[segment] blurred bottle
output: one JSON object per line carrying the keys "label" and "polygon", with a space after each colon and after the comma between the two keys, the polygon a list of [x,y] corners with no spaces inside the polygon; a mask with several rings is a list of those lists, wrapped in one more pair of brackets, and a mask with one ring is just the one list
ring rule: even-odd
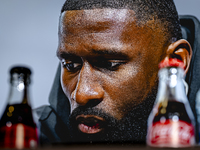
{"label": "blurred bottle", "polygon": [[32,148],[37,147],[38,141],[37,130],[36,125],[33,120],[32,112],[29,95],[29,89],[31,70],[25,67],[13,67],[10,71],[10,89],[9,96],[7,102],[7,106],[0,121],[0,147],[3,148],[15,148],[19,149],[26,148]]}
{"label": "blurred bottle", "polygon": [[198,133],[197,131],[198,135],[198,145],[200,145],[200,89],[199,89],[196,96],[196,111],[197,117],[197,121]]}
{"label": "blurred bottle", "polygon": [[157,97],[152,111],[149,116],[148,121],[147,144],[154,147],[190,147],[195,145],[195,119],[186,95],[183,82],[184,76],[184,64],[180,61],[176,59],[171,59],[160,62],[159,79],[159,83]]}

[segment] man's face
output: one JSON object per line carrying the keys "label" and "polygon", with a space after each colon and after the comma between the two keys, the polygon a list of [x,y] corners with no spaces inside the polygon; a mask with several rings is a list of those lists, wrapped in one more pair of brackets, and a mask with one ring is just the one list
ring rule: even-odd
{"label": "man's face", "polygon": [[[131,111],[136,110],[137,106],[145,101],[154,101],[150,98],[152,94],[154,99],[157,83],[158,64],[164,55],[165,43],[164,33],[161,29],[161,27],[154,27],[154,20],[150,21],[144,25],[139,26],[134,16],[134,11],[126,9],[95,9],[91,10],[83,10],[67,11],[62,14],[60,19],[59,37],[58,56],[62,63],[61,76],[61,84],[64,92],[68,98],[71,104],[71,123],[75,131],[89,136],[98,135],[109,132],[106,128],[115,122],[119,122],[128,116]],[[111,117],[114,121],[109,121]],[[140,118],[144,116],[140,114]]]}

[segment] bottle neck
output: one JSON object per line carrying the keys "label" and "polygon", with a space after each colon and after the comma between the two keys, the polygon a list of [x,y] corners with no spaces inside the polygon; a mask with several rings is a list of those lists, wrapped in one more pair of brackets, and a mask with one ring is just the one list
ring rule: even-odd
{"label": "bottle neck", "polygon": [[169,100],[167,101],[172,101],[187,102],[187,98],[183,82],[184,72],[184,70],[180,68],[174,67],[169,67],[165,68],[162,68],[159,72],[159,88],[157,98],[160,101]]}
{"label": "bottle neck", "polygon": [[29,96],[28,98],[29,92],[28,94],[29,90],[29,84],[25,78],[24,80],[24,76],[20,74],[12,74],[11,77],[11,81],[10,92],[8,98],[8,104],[29,104],[30,106],[29,101]]}

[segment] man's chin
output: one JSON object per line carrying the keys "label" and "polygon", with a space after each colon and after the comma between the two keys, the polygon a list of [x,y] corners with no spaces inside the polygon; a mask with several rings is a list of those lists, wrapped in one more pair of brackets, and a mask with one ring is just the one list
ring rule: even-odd
{"label": "man's chin", "polygon": [[103,142],[109,143],[113,143],[120,142],[118,143],[131,142],[142,142],[146,140],[147,120],[150,112],[153,106],[154,101],[152,100],[155,97],[151,97],[153,98],[151,99],[148,99],[144,101],[120,120],[118,120],[113,117],[106,114],[101,110],[97,110],[93,108],[88,108],[80,107],[75,110],[70,116],[70,117],[69,121],[72,140],[74,142],[81,142],[79,143],[88,142],[92,143],[96,142],[105,143]]}
{"label": "man's chin", "polygon": [[[77,123],[76,121],[72,123],[73,122],[70,123],[71,127],[72,137],[72,142],[81,143],[122,143],[132,141],[132,142],[141,138],[135,137],[135,135],[144,134],[139,130],[141,126],[139,127],[135,125],[132,126],[132,122],[129,124],[127,124],[123,122],[118,122],[117,124],[116,120],[114,121],[105,122],[104,126],[101,128],[97,127],[93,127],[82,124]],[[133,134],[134,130],[135,131],[137,130],[136,134]],[[146,124],[145,122],[144,126]]]}

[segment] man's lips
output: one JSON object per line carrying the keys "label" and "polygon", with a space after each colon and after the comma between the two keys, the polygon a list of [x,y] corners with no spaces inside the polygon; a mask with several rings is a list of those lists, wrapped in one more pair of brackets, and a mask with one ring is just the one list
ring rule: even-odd
{"label": "man's lips", "polygon": [[80,115],[76,117],[76,119],[78,123],[78,128],[81,132],[89,134],[99,133],[98,132],[102,131],[103,127],[103,125],[105,121],[103,118],[97,116],[91,115]]}

